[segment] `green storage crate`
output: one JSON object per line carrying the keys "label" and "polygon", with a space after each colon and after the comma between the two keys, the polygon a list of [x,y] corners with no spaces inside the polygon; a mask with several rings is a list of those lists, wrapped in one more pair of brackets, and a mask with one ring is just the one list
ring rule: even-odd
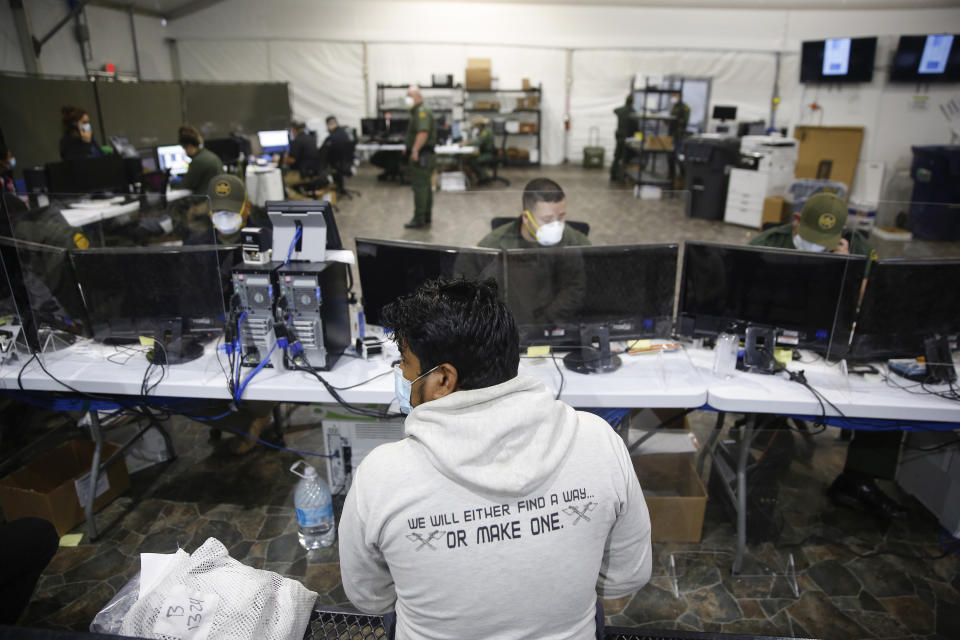
{"label": "green storage crate", "polygon": [[596,127],[592,127],[589,132],[588,145],[583,148],[583,168],[602,169],[604,165],[604,147],[598,145],[599,139],[599,132]]}

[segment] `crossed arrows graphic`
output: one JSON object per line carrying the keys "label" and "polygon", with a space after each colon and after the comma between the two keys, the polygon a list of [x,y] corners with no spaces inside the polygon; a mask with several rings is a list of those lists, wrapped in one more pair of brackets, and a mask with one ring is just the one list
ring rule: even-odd
{"label": "crossed arrows graphic", "polygon": [[437,550],[431,543],[434,540],[442,536],[444,532],[437,530],[432,531],[426,539],[418,533],[409,533],[406,537],[413,542],[420,542],[419,546],[414,551],[419,551],[426,547],[432,550]]}
{"label": "crossed arrows graphic", "polygon": [[573,505],[562,510],[566,515],[571,516],[576,515],[576,519],[573,523],[575,526],[580,520],[591,521],[587,514],[590,511],[594,509],[598,504],[594,502],[588,502],[582,507],[582,511]]}

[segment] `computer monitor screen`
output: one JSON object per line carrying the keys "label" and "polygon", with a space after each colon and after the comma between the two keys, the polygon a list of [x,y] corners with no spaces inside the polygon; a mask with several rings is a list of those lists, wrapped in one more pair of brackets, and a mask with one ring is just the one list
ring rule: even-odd
{"label": "computer monitor screen", "polygon": [[382,118],[363,118],[361,121],[361,134],[368,137],[377,135],[386,132],[386,127],[385,120]]}
{"label": "computer monitor screen", "polygon": [[507,302],[517,323],[523,345],[548,344],[559,346],[581,344],[580,328],[582,324],[603,325],[608,328],[611,338],[667,337],[671,334],[678,252],[678,245],[624,245],[610,246],[521,249],[506,251]]}
{"label": "computer monitor screen", "polygon": [[112,154],[102,157],[73,159],[45,165],[48,191],[54,194],[99,193],[127,193],[131,176],[124,158]]}
{"label": "computer monitor screen", "polygon": [[845,83],[868,82],[872,80],[877,41],[876,36],[866,38],[835,38],[817,41],[802,42],[800,73],[800,83]]}
{"label": "computer monitor screen", "polygon": [[405,118],[392,118],[390,121],[389,133],[394,135],[401,134],[405,134],[408,127],[409,119]]}
{"label": "computer monitor screen", "polygon": [[264,153],[280,153],[286,151],[289,146],[289,133],[285,130],[274,130],[270,131],[258,131],[258,139]]}
{"label": "computer monitor screen", "polygon": [[178,337],[185,334],[207,333],[223,328],[225,309],[220,270],[222,249],[209,245],[176,247],[146,247],[90,249],[71,252],[70,256],[95,339],[102,341],[122,341],[148,335],[165,341],[168,333]]}
{"label": "computer monitor screen", "polygon": [[182,175],[186,173],[191,160],[180,144],[175,145],[157,146],[157,153],[158,165],[161,170],[170,170],[171,175]]}
{"label": "computer monitor screen", "polygon": [[867,260],[864,256],[805,252],[794,250],[687,242],[684,251],[678,310],[679,332],[684,335],[715,336],[723,331],[742,335],[747,324],[764,325],[797,332],[797,345],[833,355],[841,353],[848,344]]}
{"label": "computer monitor screen", "polygon": [[924,339],[937,334],[946,336],[960,333],[960,297],[955,292],[960,281],[960,258],[919,260],[890,259],[879,261],[872,265],[853,337],[852,356],[858,359],[873,359],[903,357],[915,357],[924,353]]}
{"label": "computer monitor screen", "polygon": [[366,324],[381,325],[381,308],[399,297],[413,292],[426,281],[440,277],[453,278],[461,276],[470,279],[481,279],[492,278],[503,284],[501,251],[493,249],[452,247],[413,242],[380,240],[357,238],[357,255]]}
{"label": "computer monitor screen", "polygon": [[149,147],[147,148],[137,148],[137,154],[141,161],[142,170],[146,173],[153,172],[158,170],[158,163],[157,159],[156,148]]}
{"label": "computer monitor screen", "polygon": [[716,120],[735,120],[737,116],[737,106],[724,106],[716,105],[713,107],[712,118]]}
{"label": "computer monitor screen", "polygon": [[901,36],[891,65],[890,80],[894,82],[960,82],[960,35],[944,34],[935,35]]}

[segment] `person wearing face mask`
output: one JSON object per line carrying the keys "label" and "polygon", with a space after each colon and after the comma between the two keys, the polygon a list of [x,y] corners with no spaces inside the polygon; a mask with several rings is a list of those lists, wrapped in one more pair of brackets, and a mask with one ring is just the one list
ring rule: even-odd
{"label": "person wearing face mask", "polygon": [[671,137],[673,142],[673,151],[668,160],[669,165],[668,176],[672,185],[678,173],[682,176],[682,166],[677,157],[677,151],[682,148],[683,139],[688,135],[687,128],[690,116],[690,108],[682,99],[682,95],[679,91],[672,94],[670,100],[671,105],[669,114],[672,118],[668,127],[668,133]]}
{"label": "person wearing face mask", "polygon": [[422,228],[431,225],[433,194],[431,180],[436,164],[436,156],[434,150],[437,140],[437,127],[432,111],[423,104],[423,98],[419,88],[415,86],[409,86],[404,104],[411,110],[405,142],[405,149],[409,162],[412,189],[414,194],[414,214],[412,219],[403,226],[409,229]]}
{"label": "person wearing face mask", "polygon": [[[902,431],[876,432],[856,430],[849,446],[843,472],[835,478],[828,490],[828,495],[835,504],[868,512],[886,519],[903,518],[906,514],[905,509],[882,491],[876,483],[876,478],[893,479],[896,470]],[[814,252],[827,252],[868,256],[866,275],[872,262],[877,256],[861,232],[855,232],[844,238],[844,228],[847,217],[847,206],[843,199],[832,193],[818,193],[807,199],[800,213],[794,215],[793,222],[768,229],[751,240],[750,245],[773,247]]]}
{"label": "person wearing face mask", "polygon": [[80,107],[66,105],[61,108],[63,134],[60,143],[60,155],[62,160],[71,160],[102,156],[103,152],[93,139],[91,121],[88,112]]}
{"label": "person wearing face mask", "polygon": [[489,183],[490,178],[486,171],[486,167],[492,165],[496,159],[496,144],[492,133],[488,128],[489,120],[482,116],[476,116],[473,120],[473,129],[471,133],[471,139],[463,143],[463,146],[475,147],[478,155],[466,157],[466,167],[475,177],[476,184],[481,185]]}
{"label": "person wearing face mask", "polygon": [[202,137],[198,130],[192,126],[184,125],[179,128],[178,135],[178,141],[186,154],[191,160],[186,173],[180,182],[178,188],[191,190],[194,195],[202,195],[206,193],[211,180],[223,171],[222,161],[215,153],[203,147]]}
{"label": "person wearing face mask", "polygon": [[[338,532],[340,569],[346,597],[363,612],[383,613],[388,638],[544,638],[585,640],[603,637],[603,611],[600,599],[624,598],[649,582],[652,563],[649,513],[627,449],[618,434],[597,416],[572,409],[535,378],[519,374],[519,337],[512,314],[499,299],[494,281],[433,280],[384,308],[382,317],[401,351],[401,362],[394,370],[400,408],[407,409],[404,440],[376,447],[357,468],[344,504]],[[583,488],[577,495],[563,494],[571,487]]]}

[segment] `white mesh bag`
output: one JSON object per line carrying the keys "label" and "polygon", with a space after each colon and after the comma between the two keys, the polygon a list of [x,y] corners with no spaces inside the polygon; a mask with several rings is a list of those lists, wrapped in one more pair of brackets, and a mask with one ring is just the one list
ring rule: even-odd
{"label": "white mesh bag", "polygon": [[[125,635],[166,640],[179,640],[183,638],[204,638],[208,640],[302,640],[317,595],[298,582],[269,571],[253,569],[230,557],[222,543],[211,537],[191,555],[177,554],[172,567],[156,586],[136,602],[124,618],[120,633]],[[205,627],[180,634],[171,633],[165,619],[184,592],[206,601]],[[188,601],[183,603],[189,616],[191,607]],[[172,618],[175,623],[182,619]]]}

